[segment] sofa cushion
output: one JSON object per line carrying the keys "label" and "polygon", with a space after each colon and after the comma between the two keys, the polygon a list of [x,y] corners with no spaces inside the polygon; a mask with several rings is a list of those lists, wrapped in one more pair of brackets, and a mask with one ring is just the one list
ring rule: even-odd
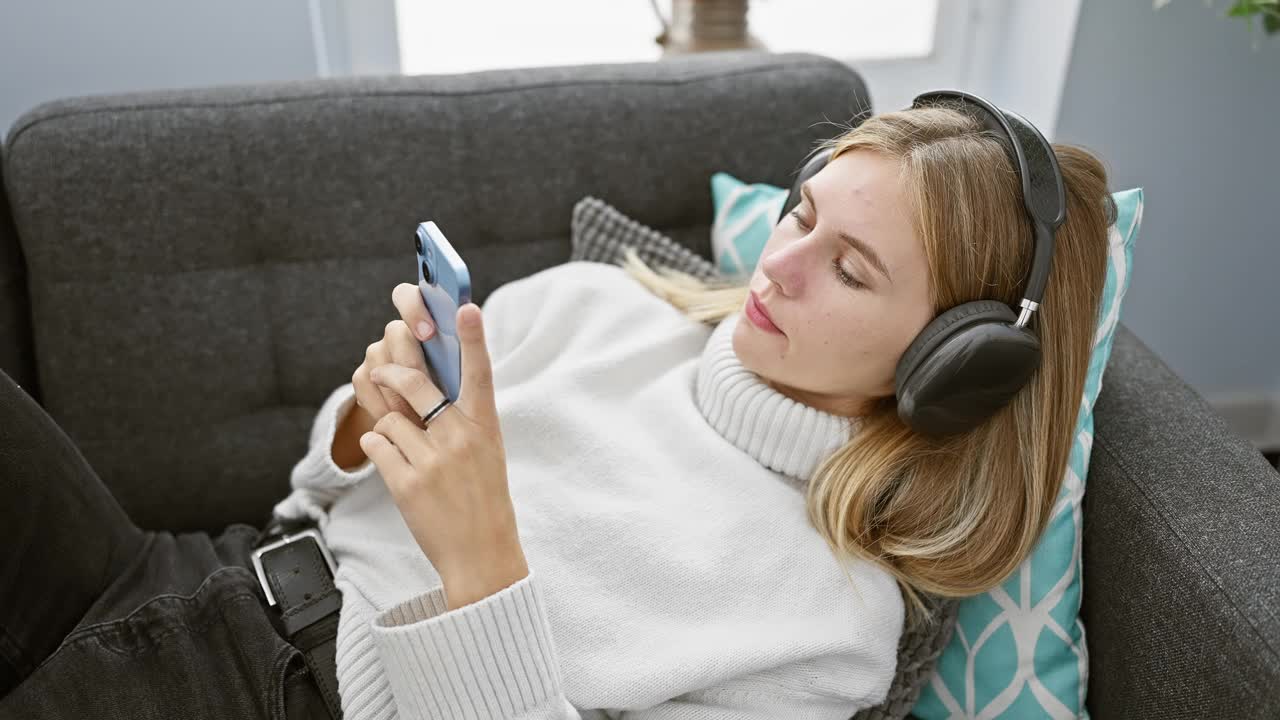
{"label": "sofa cushion", "polygon": [[715,172],[711,178],[711,190],[714,212],[711,241],[713,256],[720,272],[726,275],[748,279],[754,271],[760,254],[778,222],[789,191],[764,182],[747,183],[726,172]]}
{"label": "sofa cushion", "polygon": [[661,266],[680,271],[707,280],[718,278],[720,274],[712,263],[666,235],[631,218],[602,200],[589,195],[576,203],[572,211],[570,261],[589,261],[621,265],[627,248],[634,249],[639,257],[650,266]]}

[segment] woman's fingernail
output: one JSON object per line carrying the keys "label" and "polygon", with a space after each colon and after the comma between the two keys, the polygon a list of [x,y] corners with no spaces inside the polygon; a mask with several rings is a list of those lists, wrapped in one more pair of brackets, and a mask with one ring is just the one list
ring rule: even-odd
{"label": "woman's fingernail", "polygon": [[420,321],[417,326],[418,334],[420,340],[426,340],[430,337],[432,330],[430,325],[424,321]]}

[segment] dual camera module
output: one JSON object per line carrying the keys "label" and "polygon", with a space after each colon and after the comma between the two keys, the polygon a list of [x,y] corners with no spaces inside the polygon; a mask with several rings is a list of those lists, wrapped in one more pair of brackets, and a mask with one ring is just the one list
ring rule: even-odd
{"label": "dual camera module", "polygon": [[417,254],[422,258],[421,264],[421,268],[424,279],[430,286],[434,281],[427,258],[425,257],[424,246],[420,234],[415,233],[414,241]]}

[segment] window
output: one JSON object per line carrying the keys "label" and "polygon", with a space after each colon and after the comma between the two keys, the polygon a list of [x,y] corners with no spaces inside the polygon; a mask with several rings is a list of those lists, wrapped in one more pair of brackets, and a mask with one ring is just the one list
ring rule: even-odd
{"label": "window", "polygon": [[875,59],[880,60],[923,57],[932,52],[938,11],[937,0],[755,0],[750,6],[748,23],[752,33],[761,39],[772,52],[813,52],[847,61]]}
{"label": "window", "polygon": [[[807,51],[841,60],[855,67],[867,84],[875,111],[905,107],[918,92],[941,88],[962,88],[1019,111],[1052,140],[1081,0],[1037,4],[1000,0],[750,0],[748,22],[751,33],[774,52]],[[545,0],[541,3],[481,0],[309,0],[320,76],[374,73],[440,74],[515,67],[653,61],[663,56],[655,40],[662,27],[653,5],[669,18],[672,0]]]}
{"label": "window", "polygon": [[[497,68],[594,63],[652,61],[662,57],[662,48],[654,41],[663,28],[651,0],[554,0],[538,3],[497,0],[394,0],[401,69],[405,74],[454,73]],[[932,53],[939,0],[752,0],[749,5],[748,27],[772,52],[808,51],[848,61],[923,57]],[[672,0],[656,0],[665,18],[670,18]]]}

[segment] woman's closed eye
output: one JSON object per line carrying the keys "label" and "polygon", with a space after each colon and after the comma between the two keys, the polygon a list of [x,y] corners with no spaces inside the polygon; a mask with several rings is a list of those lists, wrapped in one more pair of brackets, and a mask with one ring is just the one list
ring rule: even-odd
{"label": "woman's closed eye", "polygon": [[[845,270],[840,263],[839,258],[832,259],[832,266],[839,281],[852,288],[857,289],[866,287],[866,285],[858,280]],[[801,229],[807,231],[811,229],[801,218],[797,210],[793,210],[789,214]]]}

